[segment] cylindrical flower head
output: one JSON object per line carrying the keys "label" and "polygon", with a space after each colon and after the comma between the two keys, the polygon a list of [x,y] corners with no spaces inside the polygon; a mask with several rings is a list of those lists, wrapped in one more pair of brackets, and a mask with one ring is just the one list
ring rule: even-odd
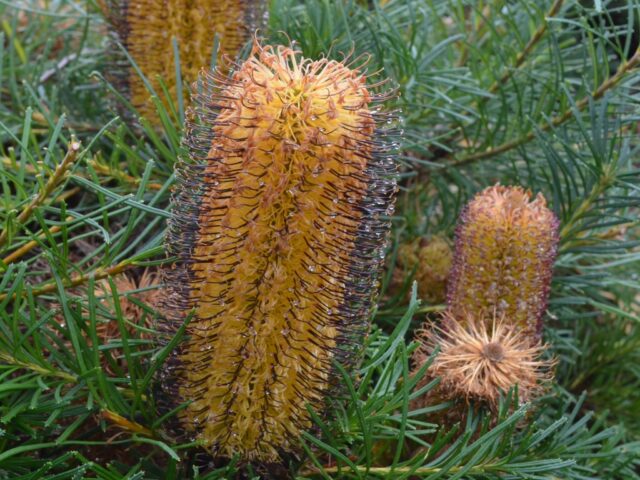
{"label": "cylindrical flower head", "polygon": [[167,245],[179,261],[167,280],[171,293],[167,307],[171,312],[166,328],[174,332],[193,308],[193,316],[186,330],[187,338],[170,359],[162,384],[165,398],[176,404],[192,401],[178,416],[183,428],[204,442],[212,454],[224,457],[238,455],[246,461],[273,462],[298,449],[300,432],[312,426],[306,404],[320,411],[340,380],[332,362],[337,361],[349,367],[357,358],[369,321],[386,242],[395,191],[395,164],[379,129],[389,118],[371,107],[379,98],[370,94],[363,73],[331,60],[309,61],[290,48],[255,46],[251,56],[230,79],[206,74],[186,136],[193,164],[181,166]]}
{"label": "cylindrical flower head", "polygon": [[434,236],[430,238],[421,238],[416,241],[399,246],[397,257],[399,267],[394,273],[397,278],[396,284],[402,284],[413,272],[413,278],[417,283],[418,297],[430,303],[439,303],[445,301],[446,284],[452,265],[453,253],[449,242],[442,236]]}
{"label": "cylindrical flower head", "polygon": [[447,296],[449,310],[457,318],[464,318],[467,312],[477,318],[498,316],[505,317],[509,325],[516,325],[535,342],[541,333],[542,320],[547,304],[553,265],[557,251],[558,239],[558,221],[552,211],[547,208],[545,200],[540,194],[533,199],[531,193],[519,187],[505,187],[496,185],[481,192],[468,204],[462,213],[457,228],[453,270],[448,283]]}
{"label": "cylindrical flower head", "polygon": [[[174,53],[173,37],[177,41],[180,59],[182,80],[188,84],[196,81],[200,70],[211,64],[215,37],[219,39],[218,64],[222,59],[223,54],[235,59],[241,48],[265,22],[268,1],[264,0],[101,0],[107,17],[117,39],[123,45],[157,93],[162,97],[161,77],[173,99],[176,95],[176,61]],[[111,76],[117,77],[130,102],[143,116],[159,124],[154,104],[149,100],[150,94],[142,79],[130,63],[122,61],[120,66],[124,71],[110,72]]]}

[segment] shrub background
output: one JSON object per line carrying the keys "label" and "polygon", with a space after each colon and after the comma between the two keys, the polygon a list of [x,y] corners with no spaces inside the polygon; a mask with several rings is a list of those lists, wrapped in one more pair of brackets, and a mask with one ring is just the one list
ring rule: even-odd
{"label": "shrub background", "polygon": [[[389,108],[401,110],[400,192],[379,305],[358,376],[343,375],[349,395],[330,404],[333,415],[301,438],[305,454],[273,475],[300,478],[496,478],[631,479],[640,477],[640,295],[638,122],[639,106],[638,2],[632,1],[515,1],[393,0],[377,2],[273,0],[270,7],[270,26],[263,33],[271,43],[295,42],[307,57],[370,54],[369,73],[382,69],[401,94]],[[108,84],[103,73],[114,65],[105,26],[94,1],[0,0],[0,330],[0,478],[104,478],[234,478],[236,466],[202,462],[193,443],[178,444],[162,434],[163,419],[156,416],[151,394],[152,378],[169,351],[153,347],[152,306],[120,279],[124,273],[135,279],[166,262],[163,241],[174,164],[179,154],[184,101],[162,102],[164,91],[155,92],[162,128],[158,131],[145,119],[137,129],[116,117],[117,86]],[[429,414],[450,407],[446,404],[410,411],[418,376],[409,376],[412,332],[425,318],[443,307],[411,296],[411,271],[400,285],[392,281],[400,247],[425,235],[451,236],[461,208],[475,192],[498,181],[542,192],[561,221],[561,242],[544,334],[559,360],[557,388],[535,405],[510,410],[507,398],[497,422],[478,414],[450,430],[438,430]],[[103,324],[117,325],[117,334],[108,338],[98,335]],[[125,301],[139,308],[137,324],[125,311]]]}

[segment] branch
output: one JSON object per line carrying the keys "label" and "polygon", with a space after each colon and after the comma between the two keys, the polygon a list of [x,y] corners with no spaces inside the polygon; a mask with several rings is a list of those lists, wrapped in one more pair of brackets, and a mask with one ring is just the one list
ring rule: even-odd
{"label": "branch", "polygon": [[[64,180],[66,172],[70,168],[77,158],[81,145],[79,141],[73,139],[68,146],[68,150],[60,165],[58,165],[52,175],[47,182],[42,190],[38,194],[22,211],[16,219],[17,223],[24,224],[29,218],[35,209],[44,203],[59,184]],[[9,236],[9,230],[7,227],[0,235],[0,247],[5,244]]]}
{"label": "branch", "polygon": [[[575,113],[583,110],[588,105],[590,101],[600,99],[608,91],[615,87],[624,78],[627,73],[640,64],[640,47],[630,60],[621,63],[616,73],[598,86],[598,88],[575,103],[575,109],[569,109],[562,114],[554,117],[550,121],[538,125],[538,130],[545,131],[559,126],[574,117]],[[463,156],[448,165],[451,167],[458,167],[472,163],[476,161],[486,159],[505,152],[529,142],[535,138],[535,131],[533,130],[528,133],[511,141],[502,144],[496,147],[492,147],[482,152],[477,152]]]}
{"label": "branch", "polygon": [[[0,352],[0,359],[5,363],[34,372],[42,376],[59,378],[66,382],[75,384],[79,382],[81,378],[77,376],[58,370],[48,369],[35,364],[18,360],[3,352]],[[154,434],[151,430],[136,422],[129,420],[114,412],[103,407],[100,412],[104,419],[124,430],[134,433],[153,438]]]}
{"label": "branch", "polygon": [[[467,473],[472,474],[480,474],[490,472],[498,472],[502,471],[501,466],[493,464],[487,464],[468,468],[464,465],[460,466],[454,466],[449,468],[433,467],[417,467],[409,466],[387,467],[377,467],[355,466],[355,470],[360,473],[379,475],[388,475],[393,473],[400,474],[422,475],[429,474],[437,474],[445,471],[453,474],[463,470]],[[320,470],[316,469],[302,472],[302,475],[329,473],[335,473],[353,471],[354,467],[325,466]]]}
{"label": "branch", "polygon": [[[513,76],[516,69],[523,65],[526,59],[536,45],[542,38],[546,32],[548,25],[547,19],[556,15],[559,11],[563,3],[563,0],[555,0],[549,10],[544,17],[543,24],[538,28],[522,51],[517,55],[515,65],[511,68],[506,70],[501,77],[492,84],[488,91],[494,93]],[[480,103],[483,103],[489,97],[482,97]]]}
{"label": "branch", "polygon": [[[120,170],[113,170],[110,166],[102,164],[95,160],[91,160],[89,163],[97,172],[133,186],[137,186],[141,183],[141,179],[132,176],[125,173],[124,169]],[[145,185],[150,189],[155,190],[161,190],[164,185],[160,183],[150,182]]]}
{"label": "branch", "polygon": [[24,369],[32,371],[42,376],[46,376],[59,378],[68,383],[77,383],[78,379],[76,376],[62,371],[45,368],[33,363],[21,361],[4,352],[0,352],[0,358],[4,363]]}
{"label": "branch", "polygon": [[101,414],[104,419],[118,427],[128,432],[145,436],[145,437],[154,438],[155,436],[151,430],[136,422],[128,419],[108,409],[102,409]]}
{"label": "branch", "polygon": [[[6,265],[14,262],[23,256],[36,247],[40,244],[37,240],[31,240],[2,259],[2,262]],[[48,233],[52,235],[57,233],[62,230],[62,226],[56,225],[48,229]],[[46,232],[43,232],[36,237],[40,239],[45,239],[47,236]],[[70,216],[66,218],[66,221],[71,221],[75,218]]]}
{"label": "branch", "polygon": [[[127,174],[122,170],[117,171],[110,168],[109,166],[98,163],[95,159],[88,162],[97,172],[131,185],[135,187],[141,183],[141,179]],[[14,161],[7,157],[2,157],[0,160],[4,167],[14,167]],[[154,182],[150,182],[145,185],[152,190],[159,190],[163,188],[163,184]],[[38,174],[38,170],[30,165],[26,165],[24,170],[33,175]],[[78,172],[73,174],[82,178],[89,179],[86,174]],[[81,189],[77,188],[72,189],[75,194]],[[59,199],[64,195],[64,193],[57,197]]]}
{"label": "branch", "polygon": [[[567,239],[577,225],[589,212],[593,205],[598,199],[611,185],[614,181],[614,175],[611,166],[607,166],[609,167],[600,178],[598,182],[594,184],[591,190],[576,209],[572,213],[570,218],[565,223],[560,232],[560,237],[561,241]],[[569,241],[562,246],[560,250],[565,251],[573,246],[581,240],[579,234],[576,239]]]}
{"label": "branch", "polygon": [[[79,275],[75,276],[70,280],[62,283],[64,288],[72,288],[84,284],[92,277],[96,280],[104,279],[108,277],[117,275],[137,265],[129,260],[125,260],[109,268],[99,268],[88,274]],[[57,283],[52,283],[42,287],[36,288],[31,291],[31,293],[34,297],[53,292],[57,289]],[[4,301],[8,296],[8,294],[0,294],[0,302]],[[15,293],[10,296],[13,299],[17,298]],[[25,291],[22,292],[21,297],[26,295]]]}

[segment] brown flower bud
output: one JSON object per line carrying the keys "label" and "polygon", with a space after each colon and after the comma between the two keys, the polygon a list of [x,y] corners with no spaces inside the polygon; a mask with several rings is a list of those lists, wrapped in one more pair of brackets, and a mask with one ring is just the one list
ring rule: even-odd
{"label": "brown flower bud", "polygon": [[452,266],[453,254],[451,246],[445,237],[437,235],[430,238],[422,238],[399,247],[397,257],[398,268],[396,273],[401,283],[409,276],[413,274],[413,278],[417,283],[418,297],[432,304],[441,303],[445,301],[447,280]]}

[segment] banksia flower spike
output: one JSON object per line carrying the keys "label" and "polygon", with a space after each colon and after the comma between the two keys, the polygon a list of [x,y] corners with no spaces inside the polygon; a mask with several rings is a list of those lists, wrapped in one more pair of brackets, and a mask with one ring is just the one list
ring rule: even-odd
{"label": "banksia flower spike", "polygon": [[179,259],[167,276],[170,293],[166,307],[170,311],[164,329],[172,334],[193,311],[184,341],[172,355],[162,376],[160,397],[169,409],[186,401],[192,402],[178,414],[181,429],[204,443],[211,455],[261,463],[277,462],[296,451],[300,432],[312,426],[306,403],[322,412],[325,400],[336,389],[339,377],[332,362],[337,361],[348,367],[356,361],[366,331],[383,256],[395,191],[395,165],[379,126],[389,118],[371,105],[383,99],[370,93],[363,73],[332,60],[309,61],[290,48],[255,46],[249,59],[228,79],[217,73],[205,73],[186,134],[191,163],[179,166],[179,185],[173,200],[173,214],[167,242],[169,251]]}
{"label": "banksia flower spike", "polygon": [[520,400],[528,401],[540,393],[544,384],[549,380],[552,363],[539,359],[544,349],[541,343],[542,318],[546,309],[552,273],[558,242],[558,222],[541,195],[532,199],[531,193],[517,187],[504,187],[497,185],[480,192],[464,209],[457,228],[453,267],[447,286],[447,309],[439,326],[428,325],[417,333],[416,338],[422,345],[414,354],[413,361],[416,370],[423,366],[438,345],[440,350],[421,386],[436,377],[441,377],[441,384],[424,398],[418,400],[417,406],[442,400],[475,400],[496,409],[501,394],[518,385]]}
{"label": "banksia flower spike", "polygon": [[498,317],[504,317],[510,326],[517,326],[534,341],[540,338],[543,315],[546,309],[553,267],[558,245],[558,221],[552,211],[547,208],[545,200],[540,194],[533,199],[531,193],[519,187],[505,187],[496,185],[481,192],[468,204],[461,215],[457,229],[453,269],[448,284],[447,293],[448,309],[459,321],[470,314],[477,318],[492,316],[494,311]]}
{"label": "banksia flower spike", "polygon": [[404,283],[406,278],[413,274],[413,278],[417,283],[418,297],[431,303],[439,303],[444,302],[446,295],[446,284],[452,266],[453,252],[449,242],[442,236],[434,236],[430,238],[421,238],[415,241],[399,246],[397,257],[398,267],[394,273],[394,284],[398,285]]}
{"label": "banksia flower spike", "polygon": [[[498,408],[500,396],[518,385],[519,400],[525,402],[531,400],[542,392],[546,383],[550,382],[553,362],[540,359],[545,347],[535,342],[515,325],[510,325],[505,317],[490,317],[490,322],[485,318],[478,320],[470,315],[458,320],[449,313],[445,313],[439,326],[427,326],[417,332],[417,338],[422,344],[414,355],[414,363],[418,368],[425,363],[439,345],[440,350],[429,370],[429,379],[440,376],[441,382],[433,393],[440,400],[474,400],[485,404],[494,410]],[[435,403],[423,398],[421,404]]]}
{"label": "banksia flower spike", "polygon": [[[109,23],[116,38],[127,50],[156,92],[161,95],[160,75],[172,98],[176,96],[176,73],[173,38],[178,42],[182,80],[188,84],[195,82],[201,69],[210,66],[216,34],[219,40],[218,64],[224,54],[234,60],[243,46],[265,22],[268,1],[262,0],[101,0]],[[130,63],[123,60],[112,76],[117,77],[118,82],[127,93],[129,102],[138,109],[139,113],[154,122],[158,122],[153,103],[149,99],[150,94],[141,78]]]}

